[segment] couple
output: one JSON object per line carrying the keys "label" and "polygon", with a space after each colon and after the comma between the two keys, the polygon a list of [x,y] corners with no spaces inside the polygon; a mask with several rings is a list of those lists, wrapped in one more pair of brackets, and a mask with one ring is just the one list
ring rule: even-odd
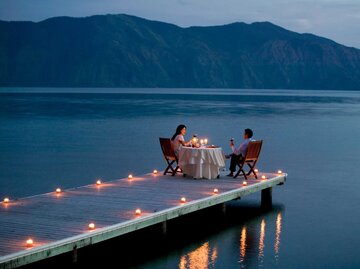
{"label": "couple", "polygon": [[[235,146],[233,140],[231,140],[230,145],[232,152],[231,154],[224,156],[228,159],[231,158],[230,162],[230,166],[229,168],[230,172],[227,176],[233,177],[236,170],[236,166],[239,160],[240,160],[245,157],[245,156],[247,152],[249,142],[250,142],[253,135],[253,131],[248,128],[244,130],[244,140],[237,149]],[[191,143],[191,138],[189,141],[185,141],[184,136],[186,132],[186,126],[184,125],[179,125],[176,130],[175,134],[172,136],[171,140],[172,146],[177,157],[180,149],[180,145],[185,146],[189,146]]]}

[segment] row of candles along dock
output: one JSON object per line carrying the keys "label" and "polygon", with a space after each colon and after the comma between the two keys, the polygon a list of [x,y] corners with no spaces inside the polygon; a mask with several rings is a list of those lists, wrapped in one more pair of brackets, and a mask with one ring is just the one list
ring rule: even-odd
{"label": "row of candles along dock", "polygon": [[[29,248],[34,246],[34,240],[30,238],[26,240],[25,245]],[[92,222],[88,224],[88,229],[91,230],[95,230],[96,226],[95,223]],[[136,216],[141,216],[142,212],[140,208],[138,208],[134,211]],[[7,197],[6,196],[3,201],[4,204],[9,204],[11,200]],[[181,197],[180,199],[180,203],[183,204],[187,202],[187,201],[186,197]],[[57,188],[55,191],[56,195],[57,194],[63,193],[62,192],[61,188]],[[219,189],[214,187],[213,191],[214,195],[219,193]],[[99,178],[96,182],[96,185],[99,186],[103,183],[102,182]],[[128,180],[132,180],[134,175],[130,174],[128,176]],[[265,180],[268,178],[264,175],[262,175],[260,180]],[[243,181],[242,183],[243,187],[248,185],[247,181]],[[280,170],[277,171],[278,175],[282,175],[284,173]],[[158,174],[158,170],[153,170],[153,174],[156,175]],[[257,173],[260,171],[257,169],[255,169],[255,172]]]}

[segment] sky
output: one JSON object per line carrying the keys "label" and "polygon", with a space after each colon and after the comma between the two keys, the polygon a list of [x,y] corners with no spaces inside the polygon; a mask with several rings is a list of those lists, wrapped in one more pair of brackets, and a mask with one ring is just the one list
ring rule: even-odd
{"label": "sky", "polygon": [[290,30],[301,33],[311,33],[328,38],[345,45],[360,48],[360,0],[0,0],[0,20],[11,21],[31,21],[38,22],[48,18],[59,16],[84,17],[92,15],[111,14],[127,14],[175,24],[182,27],[196,26],[221,25],[236,22],[242,22],[249,23],[261,21],[268,21]]}

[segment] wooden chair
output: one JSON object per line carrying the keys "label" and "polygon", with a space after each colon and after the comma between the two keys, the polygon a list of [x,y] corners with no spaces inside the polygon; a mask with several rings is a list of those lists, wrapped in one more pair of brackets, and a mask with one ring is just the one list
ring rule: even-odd
{"label": "wooden chair", "polygon": [[[259,156],[262,146],[263,140],[258,140],[260,141],[250,141],[248,145],[248,149],[245,157],[239,160],[240,161],[236,164],[239,166],[239,171],[235,174],[234,178],[238,177],[241,172],[245,178],[246,179],[252,172],[257,180],[257,175],[254,169],[258,160]],[[248,165],[250,169],[248,173],[246,174],[244,170],[244,165]]]}
{"label": "wooden chair", "polygon": [[[163,154],[168,166],[167,167],[164,171],[164,175],[166,175],[168,173],[172,174],[173,177],[177,172],[181,171],[181,170],[178,165],[178,159],[172,147],[170,138],[159,138],[160,143]],[[174,169],[173,165],[175,162],[176,166]]]}

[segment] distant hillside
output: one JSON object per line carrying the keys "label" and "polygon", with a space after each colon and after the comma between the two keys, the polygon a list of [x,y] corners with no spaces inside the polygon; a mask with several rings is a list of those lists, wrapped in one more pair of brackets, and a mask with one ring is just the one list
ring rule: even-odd
{"label": "distant hillside", "polygon": [[300,34],[289,31],[267,22],[247,24],[243,23],[235,23],[223,26],[182,28],[166,23],[151,21],[128,15],[105,15],[82,18],[56,17],[38,23],[28,22],[8,22],[0,21],[0,86],[107,87],[174,87],[229,88],[260,88],[360,90],[360,50],[344,46],[327,39],[309,34]]}

